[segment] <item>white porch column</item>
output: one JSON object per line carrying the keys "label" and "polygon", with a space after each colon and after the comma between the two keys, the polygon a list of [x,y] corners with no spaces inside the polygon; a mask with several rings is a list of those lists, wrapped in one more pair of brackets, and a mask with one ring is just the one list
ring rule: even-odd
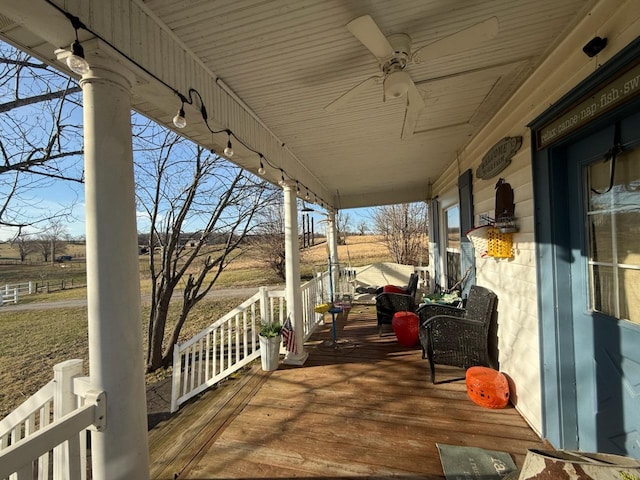
{"label": "white porch column", "polygon": [[147,417],[142,338],[136,219],[132,149],[130,89],[133,81],[123,67],[104,59],[99,62],[93,56],[90,60],[92,70],[80,80],[83,92],[85,167],[87,284],[90,380],[93,386],[106,392],[107,406],[106,428],[100,432],[92,432],[91,441],[93,478],[100,480],[148,479]]}
{"label": "white porch column", "polygon": [[288,352],[284,360],[285,364],[303,365],[309,355],[304,348],[304,340],[301,284],[300,277],[300,265],[299,242],[297,215],[297,192],[295,182],[290,181],[283,182],[284,208],[285,246],[285,270],[287,315],[290,316],[294,331],[296,342],[296,352]]}
{"label": "white porch column", "polygon": [[337,288],[337,283],[339,276],[338,239],[338,235],[336,219],[336,211],[332,209],[328,209],[327,234],[327,239],[329,251],[329,257],[332,268],[332,280],[334,293]]}

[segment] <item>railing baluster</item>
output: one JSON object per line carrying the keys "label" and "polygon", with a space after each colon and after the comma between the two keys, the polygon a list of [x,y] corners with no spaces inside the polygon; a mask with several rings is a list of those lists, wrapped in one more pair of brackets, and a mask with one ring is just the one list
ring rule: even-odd
{"label": "railing baluster", "polygon": [[231,368],[233,351],[232,346],[232,329],[231,318],[228,322],[227,329],[227,368]]}
{"label": "railing baluster", "polygon": [[221,374],[224,369],[224,354],[225,350],[224,339],[224,324],[220,324],[220,339],[219,343],[220,347],[220,351],[219,364],[220,372]]}
{"label": "railing baluster", "polygon": [[189,362],[190,348],[186,350],[185,351],[183,365],[183,395],[187,393],[189,376]]}
{"label": "railing baluster", "polygon": [[256,349],[256,337],[255,333],[256,329],[256,304],[254,303],[251,307],[251,333],[252,331],[251,338],[251,352],[253,353]]}
{"label": "railing baluster", "polygon": [[243,326],[242,330],[243,348],[243,358],[246,358],[248,355],[248,340],[247,336],[248,316],[246,308],[243,312]]}
{"label": "railing baluster", "polygon": [[201,385],[203,382],[203,343],[202,338],[198,343],[198,369],[197,382],[197,386]]}
{"label": "railing baluster", "polygon": [[[49,425],[52,412],[52,403],[49,399],[40,409],[39,414],[39,428],[41,429]],[[39,480],[47,480],[49,477],[49,460],[50,456],[49,451],[38,459],[38,466]]]}
{"label": "railing baluster", "polygon": [[238,363],[240,360],[240,316],[239,314],[235,316],[235,330],[234,334],[235,338],[235,363]]}
{"label": "railing baluster", "polygon": [[210,356],[211,346],[210,342],[211,332],[208,332],[205,338],[205,353],[204,372],[205,370],[204,379],[205,384],[210,378]]}
{"label": "railing baluster", "polygon": [[194,382],[195,370],[194,366],[195,360],[195,345],[194,345],[189,348],[190,355],[190,361],[188,362],[189,370],[189,381],[190,389],[193,390],[194,386]]}
{"label": "railing baluster", "polygon": [[218,373],[217,367],[218,355],[218,345],[217,336],[218,330],[214,330],[211,334],[212,334],[212,342],[213,344],[211,348],[211,363],[213,363],[211,370],[211,378],[215,377]]}

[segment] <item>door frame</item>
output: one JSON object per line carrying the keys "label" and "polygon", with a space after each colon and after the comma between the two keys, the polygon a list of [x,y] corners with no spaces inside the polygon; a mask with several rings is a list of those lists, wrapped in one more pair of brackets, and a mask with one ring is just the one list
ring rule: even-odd
{"label": "door frame", "polygon": [[539,323],[540,359],[542,398],[542,434],[555,448],[574,449],[579,448],[573,324],[574,318],[571,297],[571,234],[569,224],[566,219],[571,212],[558,206],[567,206],[564,194],[569,183],[566,146],[640,110],[640,96],[637,95],[555,142],[538,150],[537,140],[542,128],[553,120],[559,118],[605,84],[637,64],[640,57],[640,37],[626,47],[532,122],[529,126],[532,130],[532,166],[537,273],[537,299]]}

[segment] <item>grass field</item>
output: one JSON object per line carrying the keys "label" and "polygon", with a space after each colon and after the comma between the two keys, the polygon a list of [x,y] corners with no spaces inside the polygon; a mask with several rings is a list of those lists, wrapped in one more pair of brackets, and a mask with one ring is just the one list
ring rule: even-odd
{"label": "grass field", "polygon": [[[52,368],[56,363],[73,358],[81,358],[88,362],[87,332],[87,315],[85,307],[63,309],[59,308],[17,312],[2,311],[0,306],[0,418],[4,417],[52,378]],[[71,262],[48,264],[36,263],[35,258],[24,264],[20,264],[17,252],[5,243],[0,248],[0,287],[6,283],[58,281],[64,279],[66,285],[71,285],[72,278],[75,286],[66,290],[22,296],[19,303],[48,302],[78,298],[86,298],[86,288],[77,286],[86,284],[84,249],[74,244],[74,249],[64,252],[74,257]],[[247,287],[283,283],[274,274],[267,270],[259,259],[249,253],[229,266],[215,285],[221,287]],[[385,261],[392,261],[382,239],[376,236],[352,236],[347,239],[347,245],[338,246],[338,253],[341,263],[356,266]],[[182,331],[182,340],[186,340],[240,303],[240,298],[204,300],[194,310]],[[301,256],[301,274],[303,278],[312,276],[314,271],[327,270],[327,246],[323,243],[305,250]],[[148,257],[140,256],[141,287],[142,293],[149,292]],[[149,307],[143,304],[141,328],[146,345],[146,321]],[[169,372],[160,372],[147,376],[147,382],[154,382]],[[169,318],[171,328],[176,318]]]}

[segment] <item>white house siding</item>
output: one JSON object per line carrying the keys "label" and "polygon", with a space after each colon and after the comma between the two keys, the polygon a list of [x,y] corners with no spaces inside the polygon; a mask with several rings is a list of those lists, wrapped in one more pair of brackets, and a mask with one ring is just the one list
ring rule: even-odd
{"label": "white house siding", "polygon": [[[433,195],[440,195],[456,187],[457,176],[470,167],[474,173],[473,187],[474,209],[477,223],[480,214],[487,213],[493,215],[495,204],[495,182],[502,176],[514,189],[515,210],[519,231],[514,236],[514,258],[508,259],[477,259],[477,283],[495,291],[499,299],[498,341],[500,369],[512,379],[514,387],[513,400],[516,407],[536,431],[542,432],[540,358],[536,288],[536,268],[534,235],[531,137],[527,124],[617,53],[640,34],[640,0],[601,0],[550,54],[545,62],[535,70],[525,84],[460,154],[458,159],[434,184]],[[523,145],[510,165],[497,176],[488,181],[474,177],[483,156],[497,141],[508,136],[523,136]],[[596,57],[590,59],[582,51],[582,46],[595,36],[608,37],[608,47]]]}

